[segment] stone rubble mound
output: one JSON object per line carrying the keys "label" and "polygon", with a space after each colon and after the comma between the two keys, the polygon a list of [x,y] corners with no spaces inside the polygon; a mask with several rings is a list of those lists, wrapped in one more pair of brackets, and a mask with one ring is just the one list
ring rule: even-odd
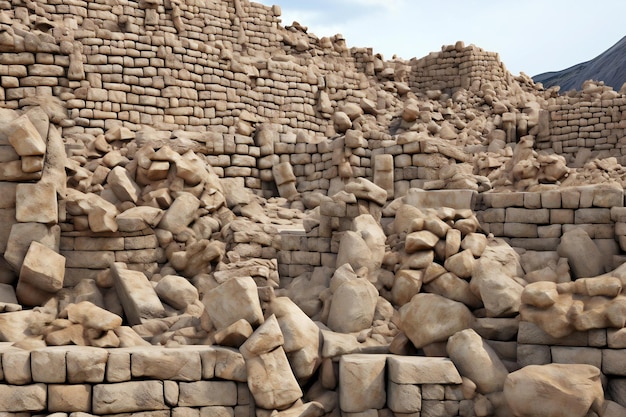
{"label": "stone rubble mound", "polygon": [[318,38],[298,23],[282,27],[279,9],[245,1],[104,0],[0,1],[0,268],[0,416],[316,417],[472,416],[618,416],[626,414],[626,256],[625,173],[622,143],[626,134],[626,94],[589,81],[582,91],[559,95],[557,89],[544,90],[523,74],[514,78],[494,54],[460,42],[420,59],[387,61],[367,48],[347,48],[343,37]]}

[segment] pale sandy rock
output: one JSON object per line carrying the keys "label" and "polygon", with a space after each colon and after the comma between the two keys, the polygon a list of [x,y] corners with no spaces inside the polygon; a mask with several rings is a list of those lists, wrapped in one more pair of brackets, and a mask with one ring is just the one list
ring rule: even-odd
{"label": "pale sandy rock", "polygon": [[328,319],[328,327],[337,332],[344,333],[358,332],[371,326],[376,308],[378,295],[378,291],[368,280],[360,278],[347,281],[340,285],[333,294]]}
{"label": "pale sandy rock", "polygon": [[447,233],[451,226],[446,223],[437,217],[432,215],[424,219],[424,228],[430,231],[436,235],[440,238],[445,238]]}
{"label": "pale sandy rock", "polygon": [[235,348],[238,348],[253,334],[254,330],[248,321],[241,319],[234,323],[214,333],[213,337],[217,345],[227,346]]}
{"label": "pale sandy rock", "polygon": [[560,256],[568,259],[572,273],[575,278],[592,277],[599,275],[605,272],[600,251],[584,229],[580,228],[576,228],[563,234],[557,251]]}
{"label": "pale sandy rock", "polygon": [[0,407],[7,412],[23,413],[24,412],[41,412],[45,410],[47,405],[47,394],[46,385],[42,383],[21,386],[9,385],[0,385]]}
{"label": "pale sandy rock", "polygon": [[125,326],[120,326],[113,330],[118,337],[119,341],[119,347],[126,347],[147,346],[151,346],[151,344],[138,335],[131,327]]}
{"label": "pale sandy rock", "polygon": [[108,352],[106,349],[84,346],[78,346],[76,347],[68,347],[68,351],[66,356],[67,366],[67,379],[70,384],[83,383],[100,383],[104,381],[106,363],[108,358]]}
{"label": "pale sandy rock", "polygon": [[392,412],[397,413],[420,413],[422,406],[421,388],[417,385],[399,384],[389,381],[387,387],[387,405]]}
{"label": "pale sandy rock", "polygon": [[357,354],[355,355],[346,355],[342,356],[339,362],[339,379],[341,382],[339,393],[339,404],[342,411],[350,413],[357,413],[372,409],[382,409],[386,401],[385,371],[386,365],[386,357],[383,355],[369,355]]}
{"label": "pale sandy rock", "polygon": [[389,380],[398,384],[413,384],[417,385],[432,384],[460,384],[462,380],[461,376],[450,359],[444,358],[436,358],[416,356],[391,356],[387,359]]}
{"label": "pale sandy rock", "polygon": [[395,275],[391,292],[391,299],[394,305],[400,307],[408,303],[412,297],[420,292],[423,284],[423,272],[418,270],[403,269],[398,271]]}
{"label": "pale sandy rock", "polygon": [[160,299],[171,306],[178,310],[184,309],[189,305],[199,300],[199,296],[198,291],[191,282],[184,278],[176,275],[166,275],[157,283],[155,290]]}
{"label": "pale sandy rock", "polygon": [[472,253],[469,249],[467,249],[451,256],[445,260],[444,266],[448,271],[453,273],[460,278],[468,279],[472,277],[474,270],[476,266],[476,262]]}
{"label": "pale sandy rock", "polygon": [[352,128],[352,121],[346,113],[341,111],[338,111],[333,114],[332,118],[334,126],[337,132],[342,133],[346,132],[348,129]]}
{"label": "pale sandy rock", "polygon": [[[421,211],[417,208],[413,206],[407,204],[403,204],[396,210],[393,222],[393,231],[396,233],[408,233],[415,218],[423,218],[424,216]],[[412,231],[418,231],[417,229]]]}
{"label": "pale sandy rock", "polygon": [[120,166],[115,166],[109,173],[107,177],[107,182],[116,197],[121,201],[129,201],[136,203],[141,193],[139,186],[138,186],[125,168]]}
{"label": "pale sandy rock", "polygon": [[166,210],[157,227],[170,231],[175,234],[179,233],[191,223],[196,218],[196,212],[200,206],[200,202],[192,193],[182,192],[176,198],[170,207]]}
{"label": "pale sandy rock", "polygon": [[192,382],[185,382],[179,383],[178,405],[181,407],[202,407],[203,412],[202,416],[228,417],[232,417],[231,413],[227,412],[228,408],[237,405],[237,385],[232,381],[196,381]]}
{"label": "pale sandy rock", "polygon": [[164,410],[168,408],[165,403],[163,386],[163,382],[159,381],[130,381],[113,384],[98,384],[93,387],[92,396],[92,409],[95,414],[103,414],[128,413],[149,410]]}
{"label": "pale sandy rock", "polygon": [[62,411],[68,411],[72,410],[75,413],[83,412],[88,413],[91,409],[91,389],[90,385],[84,384],[78,384],[76,385],[50,385],[48,388],[48,411],[51,412],[57,411],[60,415]]}
{"label": "pale sandy rock", "polygon": [[16,190],[16,218],[18,222],[28,223],[29,222],[35,222],[47,224],[54,224],[58,223],[58,216],[59,218],[57,199],[57,195],[54,185],[40,182],[33,184],[18,184]]}
{"label": "pale sandy rock", "polygon": [[164,316],[165,312],[164,308],[154,289],[143,272],[126,269],[126,265],[122,263],[115,263],[111,266],[115,280],[115,288],[123,308],[127,320],[131,325],[140,324],[145,320]]}
{"label": "pale sandy rock", "polygon": [[353,194],[358,198],[374,202],[381,206],[385,205],[387,198],[387,192],[382,188],[367,179],[358,177],[349,182],[345,187],[345,191]]}
{"label": "pale sandy rock", "polygon": [[416,232],[410,233],[406,236],[405,246],[405,250],[407,253],[411,253],[422,250],[434,248],[435,244],[439,241],[439,237],[433,233],[427,230],[424,230]]}
{"label": "pale sandy rock", "polygon": [[464,304],[433,294],[416,294],[411,301],[400,309],[400,328],[418,349],[432,343],[446,341],[449,337],[457,332],[471,327],[473,317],[470,311]]}
{"label": "pale sandy rock", "polygon": [[464,237],[461,243],[461,249],[469,249],[474,256],[474,257],[479,258],[484,251],[487,245],[487,238],[485,235],[477,233],[470,233]]}
{"label": "pale sandy rock", "polygon": [[63,286],[65,271],[65,257],[64,257],[48,247],[34,240],[30,245],[23,262],[20,271],[20,280],[44,291],[53,293],[59,291]]}
{"label": "pale sandy rock", "polygon": [[574,301],[571,294],[560,294],[554,304],[547,308],[539,308],[525,304],[522,304],[520,308],[520,316],[523,321],[527,321],[535,324],[552,337],[561,338],[569,335],[575,331],[574,327],[569,315],[573,305]]}
{"label": "pale sandy rock", "polygon": [[161,380],[190,381],[196,381],[201,379],[202,375],[201,361],[199,352],[183,348],[172,348],[168,349],[156,348],[141,348],[131,353],[131,374],[133,378],[137,378]]}
{"label": "pale sandy rock", "polygon": [[42,138],[40,133],[33,124],[27,115],[23,115],[12,121],[9,128],[10,132],[8,139],[10,143],[18,154],[21,156],[44,155],[46,150],[46,138]]}
{"label": "pale sandy rock", "polygon": [[360,234],[370,250],[372,256],[370,264],[367,265],[371,272],[380,268],[385,252],[386,236],[381,226],[374,218],[371,214],[363,214],[353,219],[352,227],[354,231]]}
{"label": "pale sandy rock", "polygon": [[502,391],[508,371],[495,352],[473,329],[467,329],[459,332],[449,338],[446,349],[448,354],[461,375],[468,378],[475,383],[479,393],[486,394]]}
{"label": "pale sandy rock", "polygon": [[245,359],[248,378],[248,386],[257,406],[266,409],[285,409],[302,397],[302,392],[291,369],[282,345],[284,341],[277,318],[273,315],[265,321],[241,347],[241,352]]}
{"label": "pale sandy rock", "polygon": [[84,327],[103,331],[114,330],[122,325],[122,318],[88,301],[83,301],[78,303],[68,305],[65,310],[68,318],[71,322],[83,325]]}
{"label": "pale sandy rock", "polygon": [[88,216],[89,228],[94,232],[116,232],[118,228],[115,218],[119,213],[118,209],[111,203],[100,196],[92,193],[87,194],[75,189],[69,188],[65,190],[65,197],[66,205]]}
{"label": "pale sandy rock", "polygon": [[548,308],[557,302],[559,291],[558,293],[556,283],[547,281],[541,281],[528,284],[524,289],[521,295],[521,302],[527,304],[540,308]]}
{"label": "pale sandy rock", "polygon": [[590,365],[572,364],[551,364],[547,365],[531,365],[510,374],[505,381],[504,392],[507,403],[515,417],[539,417],[543,416],[558,417],[584,417],[591,409],[601,416],[604,402],[604,398],[599,369]]}
{"label": "pale sandy rock", "polygon": [[360,233],[352,231],[346,231],[342,236],[339,245],[337,256],[336,264],[339,265],[349,264],[356,270],[362,267],[367,267],[368,269],[373,271],[377,269],[376,266],[380,266],[371,251],[369,246]]}
{"label": "pale sandy rock", "polygon": [[482,256],[478,261],[474,270],[470,283],[470,287],[474,293],[481,298],[487,311],[488,316],[493,317],[504,317],[514,315],[519,311],[521,302],[521,296],[523,288],[512,276],[508,275],[508,271],[498,263]]}
{"label": "pale sandy rock", "polygon": [[446,272],[424,285],[424,290],[427,292],[439,295],[448,299],[460,302],[471,308],[478,308],[482,306],[482,301],[471,291],[469,283],[453,274],[453,273]]}
{"label": "pale sandy rock", "polygon": [[159,223],[164,213],[160,208],[145,206],[139,206],[137,207],[133,207],[117,215],[115,219],[118,226],[119,231],[124,232],[137,232],[152,227],[156,227]]}
{"label": "pale sandy rock", "polygon": [[459,252],[460,248],[461,248],[462,234],[460,230],[451,228],[446,232],[445,239],[445,258],[446,260]]}
{"label": "pale sandy rock", "polygon": [[257,287],[254,281],[251,277],[239,277],[228,280],[210,291],[203,297],[202,301],[212,321],[218,330],[231,324],[242,318],[247,320],[254,327],[260,325],[263,321],[263,316],[257,291]]}
{"label": "pale sandy rock", "polygon": [[269,309],[276,317],[284,338],[284,342],[283,347],[286,353],[295,376],[300,380],[308,378],[312,376],[321,362],[320,353],[320,331],[316,324],[290,299],[286,297],[275,297],[269,304]]}

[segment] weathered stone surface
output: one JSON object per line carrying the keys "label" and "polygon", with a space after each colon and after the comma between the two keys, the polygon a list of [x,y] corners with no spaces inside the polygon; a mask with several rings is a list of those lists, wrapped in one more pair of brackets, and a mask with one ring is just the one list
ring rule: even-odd
{"label": "weathered stone surface", "polygon": [[585,416],[590,409],[601,415],[604,401],[603,391],[600,379],[600,371],[591,365],[559,364],[539,365],[528,366],[518,371],[512,373],[507,377],[504,387],[504,394],[509,407],[515,416],[524,417],[535,417],[544,416],[557,417]]}
{"label": "weathered stone surface", "polygon": [[21,386],[5,385],[0,385],[0,408],[8,412],[14,412],[18,413],[29,412],[40,412],[45,410],[47,405],[47,395],[46,384],[39,384]]}
{"label": "weathered stone surface", "polygon": [[461,303],[450,300],[434,294],[416,294],[411,301],[400,309],[400,328],[417,348],[437,342],[443,342],[457,332],[470,327],[473,317],[468,308]]}
{"label": "weathered stone surface", "polygon": [[85,384],[78,384],[74,385],[48,385],[48,412],[83,412],[87,413],[91,411],[91,385]]}
{"label": "weathered stone surface", "polygon": [[4,255],[5,260],[17,271],[21,269],[24,258],[32,242],[36,241],[46,246],[56,252],[59,250],[61,232],[59,226],[54,226],[50,227],[39,223],[17,223],[12,225],[11,230]]}
{"label": "weathered stone surface", "polygon": [[179,310],[184,309],[189,305],[194,303],[199,300],[198,290],[185,278],[175,275],[166,275],[156,285],[155,290],[160,299],[166,303]]}
{"label": "weathered stone surface", "polygon": [[240,277],[230,279],[210,291],[203,297],[202,301],[213,323],[217,329],[223,328],[233,323],[242,318],[247,320],[253,327],[263,323],[263,316],[257,292],[257,287],[254,281],[251,277]]}
{"label": "weathered stone surface", "polygon": [[122,319],[121,317],[102,308],[88,301],[83,301],[75,304],[71,304],[66,307],[67,316],[69,320],[75,323],[83,325],[85,328],[89,328],[104,331],[112,330],[116,329],[122,325]]}
{"label": "weathered stone surface", "polygon": [[159,224],[160,228],[170,231],[175,234],[181,232],[186,227],[195,219],[196,213],[200,205],[200,201],[192,194],[183,192],[176,198],[172,204],[164,214]]}
{"label": "weathered stone surface", "polygon": [[11,133],[8,136],[8,140],[15,150],[20,156],[43,155],[46,150],[46,144],[45,140],[30,120],[27,115],[22,115],[16,119],[11,123],[10,130]]}
{"label": "weathered stone surface", "polygon": [[605,272],[601,254],[597,247],[586,232],[581,228],[577,228],[563,234],[558,250],[559,255],[568,259],[572,273],[575,278],[592,277],[599,275]]}
{"label": "weathered stone surface", "polygon": [[358,355],[345,355],[341,357],[339,364],[339,379],[341,382],[339,393],[339,403],[340,407],[343,412],[354,413],[363,412],[370,409],[382,409],[386,401],[385,371],[386,357],[381,355]]}
{"label": "weathered stone surface", "polygon": [[164,396],[163,383],[159,381],[133,381],[114,384],[98,384],[93,386],[92,401],[92,409],[94,413],[99,414],[132,413],[132,412],[164,410],[168,408],[165,403]]}
{"label": "weathered stone surface", "polygon": [[112,269],[115,279],[115,288],[121,303],[124,309],[125,317],[131,325],[140,324],[145,320],[162,317],[165,315],[165,310],[154,289],[143,272],[126,269],[126,265],[121,263],[113,263]]}
{"label": "weathered stone surface", "polygon": [[51,184],[41,183],[31,184],[18,184],[16,190],[16,220],[23,223],[34,222],[48,224],[53,224],[58,223],[58,212],[57,195],[55,187]]}
{"label": "weathered stone surface", "polygon": [[387,358],[389,380],[398,384],[413,384],[417,385],[432,384],[460,384],[462,379],[453,362],[446,358],[435,358],[415,356],[400,356],[394,355]]}
{"label": "weathered stone surface", "polygon": [[182,407],[199,407],[222,406],[228,407],[237,405],[237,386],[235,382],[229,381],[198,381],[194,382],[180,382],[179,387],[180,391],[178,399],[178,405]]}
{"label": "weathered stone surface", "polygon": [[332,298],[328,320],[328,325],[332,330],[343,333],[357,332],[365,329],[371,327],[376,307],[378,295],[378,291],[368,280],[356,278],[342,283],[335,291]]}
{"label": "weathered stone surface", "polygon": [[505,379],[509,373],[493,349],[472,329],[468,329],[459,332],[449,338],[446,350],[448,354],[462,376],[467,377],[475,383],[479,393],[486,394],[502,391]]}
{"label": "weathered stone surface", "polygon": [[65,258],[48,247],[33,240],[26,254],[20,270],[20,281],[23,281],[44,291],[53,293],[59,291],[63,286],[65,271]]}
{"label": "weathered stone surface", "polygon": [[186,349],[163,349],[159,348],[145,349],[145,348],[131,353],[131,371],[132,377],[137,378],[161,380],[190,381],[197,381],[201,379],[202,375],[202,370],[200,356],[199,352]]}

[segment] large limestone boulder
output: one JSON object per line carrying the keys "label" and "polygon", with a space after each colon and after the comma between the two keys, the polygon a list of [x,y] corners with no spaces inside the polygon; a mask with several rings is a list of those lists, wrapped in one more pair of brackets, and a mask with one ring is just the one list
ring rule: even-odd
{"label": "large limestone boulder", "polygon": [[291,369],[283,347],[284,339],[276,316],[272,315],[260,326],[241,347],[240,351],[245,360],[248,378],[248,386],[257,406],[269,410],[281,410],[287,408],[302,397],[302,392]]}
{"label": "large limestone boulder", "polygon": [[487,394],[502,391],[508,372],[506,368],[493,349],[472,329],[467,329],[457,333],[449,338],[446,349],[449,356],[462,376],[467,377],[475,383],[478,391],[482,394]]}
{"label": "large limestone boulder", "polygon": [[489,317],[506,317],[514,315],[518,313],[521,305],[521,295],[524,287],[516,281],[514,276],[509,275],[508,268],[504,267],[500,263],[487,258],[481,257],[476,264],[470,284],[472,290],[483,302]]}
{"label": "large limestone boulder", "polygon": [[327,325],[333,330],[337,332],[344,333],[358,332],[371,326],[374,318],[378,297],[378,290],[368,280],[361,278],[356,278],[342,283],[333,293]]}
{"label": "large limestone boulder", "polygon": [[289,298],[285,297],[276,297],[270,301],[268,310],[272,312],[276,317],[284,338],[284,343],[283,348],[286,353],[295,376],[300,380],[306,379],[311,377],[321,363],[320,350],[320,343],[321,335],[319,327]]}
{"label": "large limestone boulder", "polygon": [[591,409],[598,415],[603,415],[604,394],[601,382],[600,370],[594,366],[579,364],[549,364],[527,366],[509,375],[504,383],[504,395],[513,415],[517,417],[585,417]]}
{"label": "large limestone boulder", "polygon": [[417,349],[433,343],[446,341],[451,336],[457,332],[471,327],[473,316],[469,309],[462,303],[450,300],[435,294],[416,294],[409,303],[400,308],[400,328],[412,342]]}
{"label": "large limestone boulder", "polygon": [[246,319],[254,328],[264,322],[263,315],[257,291],[257,286],[254,280],[249,277],[239,277],[230,279],[211,290],[203,297],[202,301],[213,323],[218,330],[226,327],[241,319]]}
{"label": "large limestone boulder", "polygon": [[574,278],[593,277],[604,273],[603,255],[584,229],[580,228],[576,228],[563,234],[561,241],[557,249],[558,254],[562,257],[567,258]]}

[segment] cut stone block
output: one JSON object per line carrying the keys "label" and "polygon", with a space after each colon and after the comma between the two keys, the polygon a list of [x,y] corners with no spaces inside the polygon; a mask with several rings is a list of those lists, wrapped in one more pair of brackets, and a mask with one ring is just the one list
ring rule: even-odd
{"label": "cut stone block", "polygon": [[197,407],[220,406],[233,406],[237,405],[237,386],[235,382],[229,381],[199,381],[195,382],[182,382],[179,384],[180,394],[179,392],[178,406],[183,407]]}
{"label": "cut stone block", "polygon": [[46,246],[55,252],[59,251],[61,229],[57,224],[50,227],[40,223],[16,223],[11,227],[11,231],[4,256],[7,263],[17,271],[20,271],[25,256],[32,242],[36,241]]}
{"label": "cut stone block", "polygon": [[48,412],[64,412],[66,413],[81,412],[87,413],[91,411],[91,385],[86,384],[72,385],[56,385],[52,384],[48,386]]}
{"label": "cut stone block", "polygon": [[200,206],[200,200],[190,193],[184,192],[177,197],[169,208],[164,214],[158,226],[175,234],[179,233],[191,223],[195,218],[196,212]]}
{"label": "cut stone block", "polygon": [[123,308],[129,324],[134,325],[140,324],[145,320],[163,317],[165,314],[165,310],[153,287],[150,283],[145,274],[139,271],[130,270],[126,269],[126,265],[122,263],[114,263],[111,268],[113,272],[115,280],[115,288]]}
{"label": "cut stone block", "polygon": [[100,348],[85,346],[68,347],[66,358],[67,366],[67,375],[69,383],[99,383],[104,381],[106,363],[108,358],[108,351],[104,349]]}
{"label": "cut stone block", "polygon": [[117,166],[108,173],[107,181],[116,197],[121,201],[129,201],[136,203],[141,193],[141,190],[131,177],[127,170],[121,166]]}
{"label": "cut stone block", "polygon": [[342,412],[355,413],[363,412],[370,409],[380,409],[384,408],[386,401],[385,372],[386,363],[387,359],[385,355],[369,355],[356,354],[342,356],[339,362],[339,379],[341,382],[339,392],[339,402]]}
{"label": "cut stone block", "polygon": [[237,278],[232,278],[210,291],[204,296],[202,301],[213,323],[218,330],[226,327],[243,318],[249,322],[254,328],[263,322],[263,316],[257,291],[257,286],[254,280],[250,277],[239,277]]}
{"label": "cut stone block", "polygon": [[44,349],[39,349],[31,351],[31,370],[34,382],[39,382],[53,384],[60,384],[66,382],[66,357],[67,347],[49,347]]}
{"label": "cut stone block", "polygon": [[186,349],[177,349],[145,348],[131,354],[131,372],[133,377],[147,379],[186,381],[199,381],[202,377],[202,369],[200,356],[199,352]]}
{"label": "cut stone block", "polygon": [[416,413],[420,412],[422,403],[421,389],[418,385],[404,384],[399,384],[389,381],[387,386],[388,394],[388,407],[395,413]]}
{"label": "cut stone block", "polygon": [[92,402],[92,413],[101,415],[147,411],[165,410],[169,408],[165,403],[163,382],[159,381],[133,381],[114,384],[98,384],[93,387]]}
{"label": "cut stone block", "polygon": [[65,269],[65,257],[59,254],[48,247],[33,240],[27,252],[20,270],[20,280],[25,282],[44,291],[54,293],[63,288]]}
{"label": "cut stone block", "polygon": [[66,308],[68,318],[71,322],[83,325],[86,328],[95,329],[101,331],[115,330],[122,325],[122,318],[117,315],[106,310],[88,301],[83,301],[78,303],[68,305]]}
{"label": "cut stone block", "polygon": [[23,386],[6,385],[4,384],[0,385],[0,409],[6,412],[14,412],[18,413],[33,412],[39,412],[45,410],[47,406],[47,388],[45,384],[40,383],[36,384]]}
{"label": "cut stone block", "polygon": [[21,156],[44,155],[46,150],[46,144],[45,140],[30,120],[27,115],[23,115],[13,121],[10,126],[11,132],[8,137],[10,143],[18,154]]}
{"label": "cut stone block", "polygon": [[52,184],[42,183],[37,183],[33,184],[18,184],[16,190],[16,220],[23,223],[34,222],[48,224],[53,224],[58,223],[58,211],[57,194],[55,188]]}
{"label": "cut stone block", "polygon": [[462,383],[462,379],[458,371],[451,360],[446,358],[425,357],[415,356],[389,356],[387,360],[389,380],[398,384],[413,384],[417,385],[432,384],[458,384]]}

